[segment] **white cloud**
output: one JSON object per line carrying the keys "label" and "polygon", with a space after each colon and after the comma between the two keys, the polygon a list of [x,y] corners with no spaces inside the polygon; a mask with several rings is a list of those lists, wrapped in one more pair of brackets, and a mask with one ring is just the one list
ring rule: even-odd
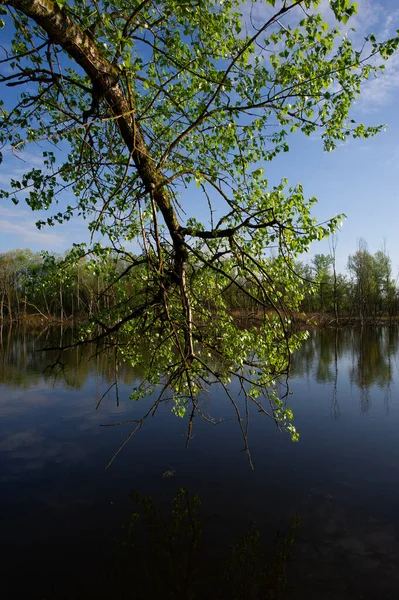
{"label": "white cloud", "polygon": [[1,173],[0,174],[0,184],[8,189],[10,189],[11,188],[10,183],[11,179],[15,179],[18,180],[30,169],[27,167],[23,168],[14,168],[7,172]]}
{"label": "white cloud", "polygon": [[65,245],[64,237],[57,233],[49,233],[38,230],[35,226],[35,220],[21,220],[20,218],[18,224],[7,219],[0,218],[0,231],[2,235],[7,234],[11,236],[14,243],[15,239],[15,236],[18,236],[22,246],[33,244],[40,244],[59,248]]}
{"label": "white cloud", "polygon": [[19,153],[18,158],[26,163],[29,168],[34,167],[43,167],[44,163],[44,160],[41,154],[40,155],[33,152],[31,152],[24,150],[23,152]]}
{"label": "white cloud", "polygon": [[61,250],[67,247],[71,239],[71,228],[66,226],[61,233],[61,226],[55,228],[50,231],[46,230],[38,230],[35,224],[40,217],[38,214],[34,214],[29,209],[25,209],[19,206],[0,206],[0,234],[2,241],[0,251],[4,251],[19,247],[29,247],[34,246],[42,248]]}
{"label": "white cloud", "polygon": [[399,9],[394,10],[390,10],[388,15],[385,11],[380,11],[384,13],[385,20],[384,24],[380,32],[380,34],[383,39],[391,37],[394,37],[399,26]]}
{"label": "white cloud", "polygon": [[9,218],[14,219],[16,216],[16,210],[18,210],[18,213],[20,217],[28,218],[32,214],[27,210],[25,210],[18,207],[18,209],[12,207],[12,206],[8,207],[0,205],[0,219],[7,219]]}
{"label": "white cloud", "polygon": [[362,87],[362,95],[359,107],[367,111],[376,109],[381,106],[389,104],[394,97],[399,87],[399,54],[394,54],[386,64],[384,72],[364,83]]}
{"label": "white cloud", "polygon": [[[347,33],[356,48],[360,48],[364,41],[365,37],[374,32],[378,41],[383,41],[396,35],[396,30],[399,25],[399,9],[389,9],[380,2],[373,0],[362,0],[358,5],[358,12],[348,23],[348,28],[352,28],[356,31],[347,30]],[[362,95],[357,107],[368,112],[388,104],[392,99],[399,86],[399,54],[394,54],[385,64],[385,70],[376,77],[372,77],[362,85]],[[381,64],[379,57],[374,64]]]}
{"label": "white cloud", "polygon": [[[358,4],[358,12],[350,19],[346,28],[335,20],[328,0],[323,0],[318,9],[328,23],[330,27],[338,26],[343,35],[348,35],[352,41],[355,48],[360,49],[364,42],[365,37],[374,32],[378,40],[382,41],[394,37],[399,26],[399,9],[388,9],[386,5],[375,0],[361,0]],[[399,87],[399,53],[395,53],[385,64],[385,70],[362,85],[362,96],[357,106],[364,111],[372,111],[391,102]],[[260,7],[255,12],[258,20],[262,14]]]}
{"label": "white cloud", "polygon": [[11,179],[21,180],[22,176],[33,168],[43,168],[44,166],[43,157],[39,154],[27,151],[19,152],[12,152],[11,148],[7,148],[1,152],[3,152],[3,162],[1,166],[0,181],[0,185],[5,189],[10,189],[10,183]]}
{"label": "white cloud", "polygon": [[4,160],[11,160],[15,159],[19,161],[17,164],[23,165],[21,169],[15,168],[16,172],[24,172],[28,170],[33,167],[43,167],[44,163],[44,160],[41,153],[37,153],[25,150],[21,151],[15,151],[10,147],[6,147],[3,151],[5,154]]}

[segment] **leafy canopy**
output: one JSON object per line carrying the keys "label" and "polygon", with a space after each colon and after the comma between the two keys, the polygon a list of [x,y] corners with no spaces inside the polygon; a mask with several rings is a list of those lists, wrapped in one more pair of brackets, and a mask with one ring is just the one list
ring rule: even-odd
{"label": "leafy canopy", "polygon": [[[83,254],[92,254],[97,270],[111,253],[126,260],[126,269],[112,280],[119,299],[106,314],[99,314],[82,333],[82,339],[104,339],[118,345],[120,357],[143,368],[146,375],[131,396],[138,399],[158,389],[150,414],[165,397],[173,396],[175,412],[182,417],[189,408],[189,440],[195,414],[201,414],[198,394],[218,381],[235,407],[248,451],[241,409],[227,387],[233,375],[238,377],[246,404],[250,401],[298,438],[291,417],[277,391],[276,379],[289,370],[289,358],[306,334],[292,332],[290,313],[296,309],[303,293],[293,268],[295,258],[338,227],[341,216],[319,226],[310,214],[315,199],[305,200],[301,185],[289,186],[287,180],[270,187],[264,173],[268,163],[281,152],[289,152],[289,134],[297,130],[307,135],[320,131],[325,150],[333,150],[338,141],[375,135],[382,127],[368,127],[351,119],[350,108],[360,92],[362,83],[379,72],[398,46],[398,38],[379,42],[371,34],[358,49],[340,31],[357,9],[349,0],[330,0],[330,10],[337,26],[331,28],[319,12],[320,0],[269,0],[261,3],[262,20],[252,12],[255,3],[232,0],[156,0],[128,1],[0,0],[6,34],[13,37],[10,46],[2,48],[0,83],[19,96],[3,95],[0,107],[0,141],[4,152],[12,148],[16,154],[34,142],[42,149],[43,166],[30,169],[0,194],[16,203],[23,197],[33,210],[49,209],[48,219],[37,222],[39,227],[69,220],[74,215],[86,220],[92,235],[101,234],[102,244],[78,245],[68,259],[78,261]],[[260,318],[257,327],[239,327],[230,299],[240,296]],[[128,278],[135,283],[127,288],[120,283]]]}

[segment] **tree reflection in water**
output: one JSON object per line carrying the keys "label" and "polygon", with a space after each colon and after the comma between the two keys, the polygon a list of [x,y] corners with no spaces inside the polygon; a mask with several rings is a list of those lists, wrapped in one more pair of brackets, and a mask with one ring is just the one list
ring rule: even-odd
{"label": "tree reflection in water", "polygon": [[177,492],[168,509],[161,511],[150,497],[144,497],[135,491],[130,495],[135,507],[130,521],[124,528],[124,535],[120,543],[124,550],[123,557],[117,553],[114,567],[116,591],[134,590],[134,597],[169,598],[185,600],[200,598],[243,600],[281,600],[287,597],[292,588],[287,578],[287,561],[291,553],[300,519],[296,515],[268,548],[257,525],[253,522],[248,532],[236,539],[225,556],[215,553],[208,536],[209,530],[217,529],[217,514],[205,519],[201,513],[201,499],[196,495],[191,495],[182,487]]}
{"label": "tree reflection in water", "polygon": [[394,353],[397,349],[398,337],[398,332],[396,328],[370,328],[368,329],[362,329],[353,332],[352,357],[352,363],[350,371],[350,381],[360,389],[360,408],[361,412],[365,413],[369,411],[371,400],[370,389],[374,384],[381,389],[385,388],[389,391],[393,376],[391,359]]}
{"label": "tree reflection in water", "polygon": [[[291,387],[294,393],[291,403],[302,435],[299,445],[261,426],[256,411],[251,413],[250,443],[254,449],[256,472],[249,472],[242,454],[235,421],[217,394],[204,401],[202,408],[230,421],[215,429],[204,423],[189,452],[184,452],[184,423],[171,414],[171,406],[164,405],[155,418],[147,421],[141,435],[128,444],[108,472],[102,470],[125,434],[124,428],[98,428],[105,422],[129,419],[143,408],[128,399],[131,387],[140,374],[121,362],[116,373],[114,350],[100,354],[97,347],[83,347],[65,352],[60,365],[57,354],[39,352],[41,347],[69,337],[70,331],[14,329],[1,330],[0,365],[1,454],[2,486],[0,526],[7,550],[4,569],[14,586],[20,585],[27,597],[39,591],[45,598],[135,598],[139,579],[143,592],[140,597],[217,597],[246,598],[282,598],[286,588],[284,540],[290,539],[290,518],[299,512],[301,520],[288,570],[288,580],[298,585],[295,600],[320,596],[333,586],[337,598],[349,600],[371,590],[369,598],[394,597],[399,586],[399,545],[396,537],[399,451],[396,442],[399,415],[392,399],[392,411],[386,419],[397,374],[398,334],[397,329],[335,329],[312,332],[303,349],[293,356]],[[152,502],[135,496],[134,518],[124,530],[124,546],[118,549],[111,575],[102,561],[131,511],[126,495],[133,486],[151,494]],[[190,490],[190,499],[180,493],[172,511],[163,508],[177,486]],[[279,523],[285,523],[288,532],[275,547],[272,539]],[[207,519],[202,517],[191,492],[198,489]],[[358,396],[361,410],[372,412],[373,420],[359,415]],[[117,408],[115,373],[122,399]],[[47,593],[50,574],[57,594]],[[86,587],[81,593],[75,586],[82,576]],[[166,469],[177,474],[162,480]],[[239,401],[239,385],[231,391]],[[252,519],[259,525],[247,530]],[[53,372],[45,367],[55,364]]]}
{"label": "tree reflection in water", "polygon": [[334,419],[339,417],[340,413],[338,398],[338,389],[339,373],[344,378],[348,376],[350,384],[358,388],[360,396],[359,408],[362,413],[368,413],[372,398],[370,391],[374,385],[385,392],[385,403],[388,411],[391,394],[391,385],[393,381],[393,369],[392,360],[398,350],[399,340],[399,329],[395,327],[361,327],[357,329],[334,328],[321,330],[314,330],[302,349],[295,355],[293,373],[297,377],[307,377],[315,380],[321,384],[332,384],[333,388],[331,406],[331,415]]}

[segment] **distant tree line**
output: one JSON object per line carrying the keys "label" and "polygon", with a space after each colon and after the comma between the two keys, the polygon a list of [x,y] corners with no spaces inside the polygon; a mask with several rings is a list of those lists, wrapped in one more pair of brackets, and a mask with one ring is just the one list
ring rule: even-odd
{"label": "distant tree line", "polygon": [[[18,249],[0,254],[0,320],[16,321],[38,315],[45,319],[71,320],[95,317],[107,319],[107,315],[124,305],[134,306],[138,295],[143,293],[142,282],[146,276],[144,264],[142,271],[137,270],[137,258],[127,253],[99,253],[90,258],[72,249],[63,256],[46,252],[35,253],[28,249]],[[309,263],[298,261],[295,267],[296,274],[301,278],[303,299],[300,309],[305,313],[322,313],[330,315],[337,323],[341,319],[355,318],[362,321],[397,317],[399,310],[399,291],[397,283],[393,276],[391,259],[385,249],[370,253],[365,242],[361,240],[354,254],[348,257],[347,274],[337,273],[335,255],[336,241],[333,237],[330,254],[316,254]],[[250,279],[240,281],[238,286],[228,286],[223,292],[226,303],[231,311],[246,315],[256,310],[256,303],[244,290],[251,291],[253,283]],[[128,277],[131,264],[135,264],[134,276]],[[272,271],[273,261],[271,257],[270,262]]]}
{"label": "distant tree line", "polygon": [[77,258],[71,250],[63,256],[46,252],[35,253],[29,250],[18,249],[0,254],[0,319],[15,320],[37,314],[46,319],[56,318],[62,321],[76,317],[89,317],[100,314],[114,307],[117,302],[123,302],[126,296],[134,296],[134,282],[127,278],[123,283],[123,290],[115,284],[118,276],[128,269],[128,261],[112,256],[88,260],[83,256]]}
{"label": "distant tree line", "polygon": [[392,318],[398,316],[399,302],[399,291],[397,281],[393,276],[391,259],[385,248],[378,251],[374,254],[370,253],[365,242],[360,239],[356,252],[348,257],[347,266],[347,274],[337,273],[335,256],[336,240],[333,239],[330,254],[316,254],[312,259],[310,264],[297,263],[297,272],[303,279],[303,285],[304,295],[301,308],[306,313],[320,312],[330,314],[338,321],[342,318],[356,318],[363,322],[365,320],[377,320],[382,317]]}

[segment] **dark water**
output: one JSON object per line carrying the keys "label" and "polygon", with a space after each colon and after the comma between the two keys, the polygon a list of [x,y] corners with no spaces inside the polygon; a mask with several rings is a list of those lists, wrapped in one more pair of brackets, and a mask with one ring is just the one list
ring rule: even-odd
{"label": "dark water", "polygon": [[[132,423],[110,428],[99,426],[142,416],[149,405],[128,400],[131,383],[139,375],[124,367],[119,371],[119,403],[113,389],[97,404],[113,380],[113,364],[106,355],[90,357],[94,349],[77,349],[63,356],[64,369],[42,372],[56,357],[36,351],[60,333],[2,329],[0,363],[0,513],[2,598],[155,598],[138,586],[140,578],[150,577],[147,590],[157,590],[158,598],[223,598],[223,584],[227,571],[219,567],[232,546],[256,523],[262,544],[269,548],[268,562],[280,555],[285,539],[297,514],[301,523],[295,534],[292,555],[273,568],[278,578],[286,566],[287,585],[273,584],[267,593],[253,583],[263,576],[256,558],[247,548],[231,572],[235,577],[247,557],[246,576],[228,597],[247,598],[339,599],[360,598],[399,599],[399,404],[397,395],[399,336],[396,328],[315,332],[294,359],[290,401],[301,438],[297,445],[255,410],[250,411],[249,442],[256,471],[249,470],[236,418],[228,401],[216,393],[202,403],[204,413],[228,420],[216,426],[197,420],[189,449],[185,448],[187,422],[172,415],[169,404],[161,405],[155,417],[148,419],[106,472],[103,468],[131,430]],[[182,486],[187,490],[187,499],[197,493],[202,502],[199,513],[204,533],[195,563],[215,582],[202,593],[199,574],[188,577],[183,588],[177,584],[188,554],[182,541],[170,567],[169,556],[155,538],[164,526],[155,515],[139,527],[136,540],[125,545],[129,521],[137,507],[129,496],[132,489],[149,496],[169,524],[171,501]]]}

